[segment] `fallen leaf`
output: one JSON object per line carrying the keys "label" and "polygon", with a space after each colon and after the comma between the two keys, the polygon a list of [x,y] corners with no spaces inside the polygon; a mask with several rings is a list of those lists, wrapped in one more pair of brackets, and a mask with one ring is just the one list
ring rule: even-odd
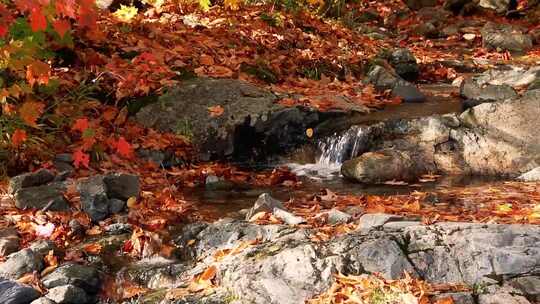
{"label": "fallen leaf", "polygon": [[224,112],[224,108],[222,106],[218,105],[216,106],[214,106],[208,107],[208,111],[210,112],[210,116],[213,117],[217,117],[221,116]]}

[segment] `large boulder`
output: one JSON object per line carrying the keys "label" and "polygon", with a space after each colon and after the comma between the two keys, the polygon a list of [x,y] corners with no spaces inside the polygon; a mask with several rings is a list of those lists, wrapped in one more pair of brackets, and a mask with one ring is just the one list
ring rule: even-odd
{"label": "large boulder", "polygon": [[309,128],[315,128],[329,118],[345,115],[350,109],[322,112],[304,107],[287,107],[277,103],[279,98],[273,93],[242,81],[231,79],[210,79],[202,78],[184,82],[161,96],[157,102],[141,109],[136,116],[136,120],[146,126],[183,135],[191,139],[203,160],[229,158],[249,160],[256,159],[264,159],[266,156],[286,151],[308,140],[305,131]]}
{"label": "large boulder", "polygon": [[380,183],[393,180],[406,181],[414,180],[417,176],[413,160],[408,153],[402,151],[388,150],[390,149],[365,153],[358,157],[344,162],[341,168],[341,172],[344,177],[364,183]]}
{"label": "large boulder", "polygon": [[25,210],[28,209],[46,209],[52,211],[66,211],[70,209],[66,199],[63,195],[62,190],[54,186],[47,185],[24,188],[17,191],[15,195],[15,204],[17,208]]}
{"label": "large boulder", "polygon": [[16,176],[10,179],[8,190],[8,194],[15,194],[19,189],[30,187],[44,185],[48,183],[53,181],[55,177],[54,173],[49,170],[45,169],[41,169],[34,172],[27,173]]}
{"label": "large boulder", "polygon": [[505,50],[519,53],[528,51],[533,46],[531,37],[523,32],[520,28],[511,25],[492,23],[494,22],[488,22],[481,30],[483,45],[485,48],[495,50]]}
{"label": "large boulder", "polygon": [[31,302],[39,297],[39,292],[33,288],[29,286],[19,283],[15,281],[7,280],[0,279],[0,300],[2,304],[26,304]]}

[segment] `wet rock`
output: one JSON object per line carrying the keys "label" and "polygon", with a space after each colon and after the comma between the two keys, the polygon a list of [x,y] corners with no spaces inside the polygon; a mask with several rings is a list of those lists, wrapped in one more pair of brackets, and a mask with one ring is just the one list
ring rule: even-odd
{"label": "wet rock", "polygon": [[400,48],[393,51],[392,52],[389,59],[390,63],[395,70],[397,74],[406,80],[411,81],[416,80],[418,76],[419,72],[419,68],[415,58],[411,51],[405,48]]}
{"label": "wet rock", "polygon": [[71,154],[63,153],[65,154],[57,154],[53,160],[53,164],[55,168],[56,168],[58,172],[66,172],[70,173],[74,171],[74,167],[72,166],[73,162],[73,158]]}
{"label": "wet rock", "polygon": [[121,269],[118,274],[118,278],[134,282],[142,286],[153,289],[170,288],[177,284],[183,279],[186,280],[186,274],[187,266],[183,263],[173,260],[160,257],[155,257],[153,258],[145,258]]}
{"label": "wet rock", "polygon": [[254,205],[249,211],[246,215],[246,220],[248,221],[256,214],[260,212],[265,212],[272,213],[274,209],[285,209],[282,202],[272,197],[267,193],[262,193],[258,198]]}
{"label": "wet rock", "polygon": [[31,302],[39,297],[39,292],[33,288],[29,286],[19,283],[15,281],[7,280],[0,279],[0,301],[4,304],[26,304]]}
{"label": "wet rock", "polygon": [[519,180],[527,182],[538,181],[540,181],[540,167],[538,167],[536,168],[531,170],[519,176],[518,179]]}
{"label": "wet rock", "polygon": [[45,185],[41,186],[23,188],[17,191],[15,195],[15,204],[17,208],[25,210],[28,209],[46,209],[52,211],[68,211],[70,208],[61,190],[51,185]]}
{"label": "wet rock", "polygon": [[463,11],[464,7],[472,2],[472,0],[446,0],[444,4],[444,8],[453,12],[456,14],[457,14]]}
{"label": "wet rock", "polygon": [[477,5],[483,8],[494,10],[499,13],[504,13],[508,11],[510,9],[512,0],[480,0]]}
{"label": "wet rock", "polygon": [[475,76],[471,79],[478,85],[483,86],[488,84],[493,85],[505,85],[517,88],[530,85],[539,79],[540,79],[540,66],[525,67],[517,66],[498,66],[498,67],[490,69],[481,74]]}
{"label": "wet rock", "polygon": [[112,198],[114,199],[110,199],[108,204],[109,204],[108,211],[111,215],[112,214],[118,213],[125,209],[126,204],[126,201],[118,199]]}
{"label": "wet rock", "polygon": [[72,285],[64,285],[49,289],[46,295],[47,298],[59,304],[85,304],[89,302],[89,299],[87,295],[84,290],[76,286]]}
{"label": "wet rock", "polygon": [[8,193],[15,194],[19,190],[23,188],[38,186],[46,184],[53,181],[55,176],[50,170],[45,169],[41,169],[37,171],[16,176],[10,179],[8,190]]}
{"label": "wet rock", "polygon": [[12,253],[17,251],[19,248],[19,240],[20,240],[16,229],[12,228],[6,228],[4,229],[0,229],[0,257],[4,257]]}
{"label": "wet rock", "polygon": [[511,25],[499,24],[489,22],[481,29],[483,46],[489,49],[500,50],[506,50],[519,53],[527,51],[532,48],[532,40],[530,36],[522,32],[522,30]]}
{"label": "wet rock", "polygon": [[69,263],[59,267],[49,274],[45,276],[42,280],[43,285],[47,288],[52,288],[67,285],[73,285],[81,288],[90,293],[96,293],[100,287],[99,273],[95,268],[87,266]]}
{"label": "wet rock", "polygon": [[497,85],[488,84],[481,86],[475,83],[472,79],[467,79],[462,82],[460,89],[460,95],[465,98],[473,100],[482,101],[490,101],[511,99],[517,97],[517,94],[514,89],[510,86],[505,84]]}
{"label": "wet rock", "polygon": [[432,7],[436,5],[438,1],[434,0],[407,0],[406,3],[406,4],[409,8],[414,10],[418,10],[425,7]]}
{"label": "wet rock", "polygon": [[414,163],[411,157],[406,152],[390,150],[389,149],[375,152],[367,152],[356,158],[344,162],[341,168],[341,172],[344,177],[363,183],[371,184],[394,180],[403,181],[410,181],[415,179],[418,174]]}
{"label": "wet rock", "polygon": [[[233,79],[206,79],[202,78],[183,82],[166,94],[160,97],[158,102],[144,107],[136,114],[136,120],[146,126],[183,135],[191,139],[202,160],[228,158],[247,160],[258,159],[266,159],[266,156],[286,151],[308,141],[305,135],[306,128],[313,128],[328,119],[345,115],[346,111],[332,111],[325,113],[301,107],[285,107],[277,103],[278,97],[270,92],[242,81]],[[223,107],[223,114],[213,117],[209,114],[208,107]]]}
{"label": "wet rock", "polygon": [[436,304],[438,300],[442,302],[440,303],[444,303],[443,300],[449,298],[451,298],[453,302],[451,303],[456,304],[475,304],[475,301],[471,293],[463,292],[457,292],[455,293],[447,293],[435,296],[433,300]]}
{"label": "wet rock", "polygon": [[114,198],[123,200],[127,200],[131,197],[139,197],[140,188],[139,177],[135,175],[129,174],[116,173],[104,176],[103,182],[105,183],[107,195],[110,198]]}
{"label": "wet rock", "polygon": [[478,303],[481,304],[530,304],[530,303],[525,297],[517,295],[513,295],[506,293],[498,293],[494,294],[483,294],[479,295],[478,299]]}
{"label": "wet rock", "polygon": [[105,227],[105,232],[110,233],[108,234],[116,235],[126,233],[128,233],[132,231],[132,225],[127,223],[114,223]]}

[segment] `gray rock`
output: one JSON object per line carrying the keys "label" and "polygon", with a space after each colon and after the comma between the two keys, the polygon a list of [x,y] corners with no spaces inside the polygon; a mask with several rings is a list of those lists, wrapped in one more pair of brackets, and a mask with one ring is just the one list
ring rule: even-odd
{"label": "gray rock", "polygon": [[131,224],[127,223],[115,223],[105,227],[105,231],[110,234],[116,235],[126,233],[131,232],[133,228]]}
{"label": "gray rock", "polygon": [[43,186],[38,186],[23,188],[19,190],[15,193],[15,204],[17,208],[25,210],[28,209],[45,209],[52,211],[68,211],[70,208],[61,190],[51,185],[41,185]]}
{"label": "gray rock", "polygon": [[368,230],[381,227],[387,223],[392,222],[399,221],[403,221],[404,217],[396,215],[387,214],[381,213],[368,213],[370,214],[365,214],[361,216],[359,220],[359,224],[358,228],[361,230],[369,231]]}
{"label": "gray rock", "polygon": [[512,295],[507,293],[498,293],[494,294],[483,294],[479,295],[478,299],[478,303],[481,304],[530,304],[530,303],[525,297],[516,295]]}
{"label": "gray rock", "polygon": [[0,300],[2,304],[26,304],[31,302],[39,297],[39,292],[33,288],[29,286],[13,281],[0,279]]}
{"label": "gray rock", "polygon": [[285,210],[278,208],[274,208],[272,214],[277,218],[282,220],[285,224],[292,225],[297,225],[303,223],[305,223],[305,219],[301,217],[295,215]]}
{"label": "gray rock", "polygon": [[25,274],[34,272],[35,271],[41,271],[44,267],[41,254],[35,252],[29,248],[25,248],[8,256],[8,259],[4,262],[0,264],[0,278],[7,279],[12,279],[16,280]]}
{"label": "gray rock", "polygon": [[344,177],[363,183],[369,184],[380,183],[393,180],[404,181],[410,181],[416,179],[419,173],[410,155],[406,152],[390,150],[383,150],[374,152],[367,152],[358,157],[344,162],[341,168],[341,172]]}
{"label": "gray rock", "polygon": [[272,213],[275,208],[281,209],[285,209],[282,202],[272,197],[267,193],[262,193],[258,198],[254,205],[249,211],[246,215],[246,220],[248,221],[256,214],[260,212],[267,212]]}
{"label": "gray rock", "polygon": [[518,28],[511,25],[499,24],[489,22],[481,29],[483,46],[489,49],[502,50],[507,50],[511,52],[517,52],[519,53],[527,51],[532,48],[532,40],[530,36],[524,33]]}
{"label": "gray rock", "polygon": [[[392,90],[392,94],[402,98],[404,102],[421,102],[425,101],[426,97],[412,84],[403,79],[397,75],[395,75],[381,66],[377,65],[371,69],[366,77],[366,82],[374,85],[375,88],[380,91],[388,90]],[[403,72],[405,69],[403,67]]]}
{"label": "gray rock", "polygon": [[83,180],[79,180],[77,184],[77,189],[80,193],[82,210],[89,215],[92,220],[97,222],[106,218],[109,214],[109,202],[106,185],[104,182],[104,177],[100,175],[92,177]]}
{"label": "gray rock", "polygon": [[37,171],[16,176],[10,179],[8,190],[8,194],[15,194],[19,189],[30,187],[44,185],[54,180],[55,175],[49,170],[45,169],[41,169]]}
{"label": "gray rock", "polygon": [[45,297],[41,297],[31,302],[30,304],[57,304],[57,303]]}
{"label": "gray rock", "polygon": [[504,100],[511,99],[517,97],[517,93],[515,91],[511,86],[504,84],[499,85],[487,84],[482,87],[470,79],[466,79],[466,80],[462,82],[460,89],[460,94],[462,97],[474,100],[487,101]]}
{"label": "gray rock", "polygon": [[453,304],[475,304],[475,301],[471,293],[463,292],[458,292],[454,293],[447,293],[435,296],[433,300],[436,304],[436,301],[441,300],[441,301],[447,298],[451,298],[453,300]]}
{"label": "gray rock", "polygon": [[85,304],[89,302],[88,296],[83,289],[73,285],[64,285],[49,289],[46,295],[47,298],[59,304]]}
{"label": "gray rock", "polygon": [[111,214],[119,213],[119,212],[123,211],[126,205],[126,201],[120,200],[121,199],[112,198],[114,199],[110,199],[108,203],[109,205],[108,212]]}
{"label": "gray rock", "polygon": [[127,200],[131,197],[139,198],[140,186],[139,177],[135,175],[129,174],[116,173],[114,174],[109,174],[104,177],[103,182],[105,183],[107,196],[110,198],[114,198],[123,200]]}
{"label": "gray rock", "polygon": [[145,258],[121,269],[118,273],[117,279],[122,280],[127,280],[152,289],[171,288],[179,281],[185,278],[185,273],[187,267],[185,263],[181,263],[175,260],[167,259],[160,257],[156,257],[152,258]]}
{"label": "gray rock", "polygon": [[494,85],[506,85],[517,88],[529,85],[540,79],[540,66],[535,66],[530,67],[512,66],[499,66],[488,70],[483,73],[473,77],[474,82],[481,86],[489,84]]}
{"label": "gray rock", "polygon": [[419,68],[416,59],[410,50],[403,48],[398,48],[393,51],[390,55],[389,61],[392,66],[397,74],[404,79],[411,81],[416,80],[419,74]]}
{"label": "gray rock", "polygon": [[346,213],[334,208],[332,208],[332,209],[322,214],[323,215],[327,217],[327,220],[328,224],[333,225],[347,223],[351,221],[352,217],[350,214]]}
{"label": "gray rock", "polygon": [[527,182],[540,181],[540,167],[537,167],[523,174],[518,177],[518,180]]}
{"label": "gray rock", "polygon": [[20,240],[16,229],[12,228],[6,228],[4,229],[0,229],[0,257],[4,257],[12,253],[17,251],[19,248],[19,240]]}
{"label": "gray rock", "polygon": [[73,285],[81,288],[90,293],[96,293],[100,287],[99,273],[95,268],[87,266],[69,263],[59,267],[49,274],[45,276],[42,280],[43,285],[48,288],[52,288],[64,285]]}
{"label": "gray rock", "polygon": [[57,154],[53,160],[53,164],[55,168],[56,168],[58,172],[67,172],[68,174],[74,171],[74,167],[72,166],[73,162],[73,159],[72,154],[65,153],[63,154]]}
{"label": "gray rock", "polygon": [[520,291],[525,295],[530,298],[536,299],[536,301],[540,300],[540,277],[529,276],[520,277],[511,279],[506,283]]}

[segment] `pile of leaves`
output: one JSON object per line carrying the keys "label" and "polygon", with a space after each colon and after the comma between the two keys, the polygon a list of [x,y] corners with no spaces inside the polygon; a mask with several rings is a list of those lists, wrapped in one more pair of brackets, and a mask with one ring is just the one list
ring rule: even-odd
{"label": "pile of leaves", "polygon": [[435,286],[431,286],[424,282],[405,273],[404,279],[392,280],[385,279],[377,275],[362,275],[358,276],[350,275],[343,275],[339,274],[335,276],[335,281],[329,290],[313,299],[306,301],[310,304],[339,304],[343,303],[370,304],[427,304],[431,303],[438,304],[452,304],[455,302],[449,297],[442,297],[436,301],[431,301],[429,296],[446,291],[463,291],[467,289],[462,286],[443,285]]}

